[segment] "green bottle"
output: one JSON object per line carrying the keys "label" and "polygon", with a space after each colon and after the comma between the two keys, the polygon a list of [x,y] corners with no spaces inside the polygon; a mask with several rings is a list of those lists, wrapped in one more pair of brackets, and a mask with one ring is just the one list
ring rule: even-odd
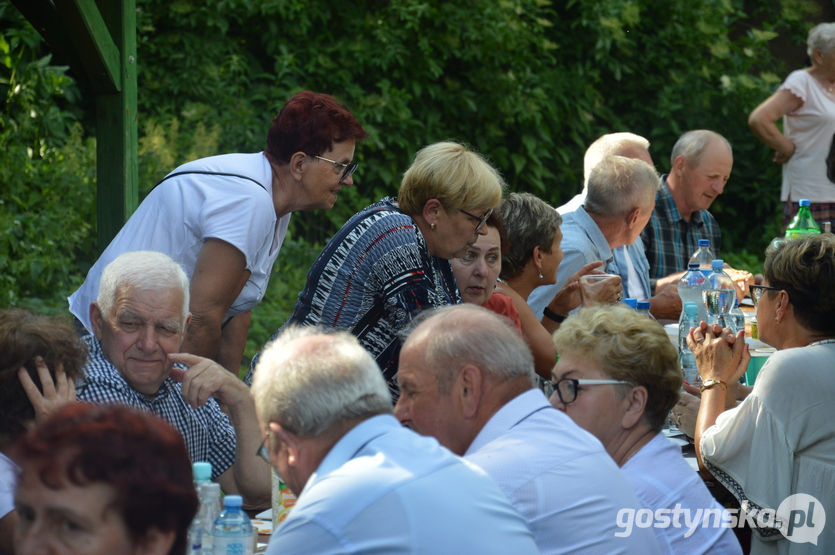
{"label": "green bottle", "polygon": [[791,239],[801,237],[808,234],[821,234],[820,228],[812,216],[810,210],[810,201],[807,199],[801,199],[799,202],[799,208],[797,213],[792,221],[786,229],[786,238]]}

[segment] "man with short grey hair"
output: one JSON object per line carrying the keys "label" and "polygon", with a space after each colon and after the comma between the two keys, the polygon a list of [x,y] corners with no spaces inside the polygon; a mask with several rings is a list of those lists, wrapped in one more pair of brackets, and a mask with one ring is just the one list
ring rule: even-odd
{"label": "man with short grey hair", "polygon": [[[84,380],[77,388],[78,400],[96,403],[120,403],[151,412],[175,426],[184,437],[191,460],[212,463],[212,478],[219,482],[225,494],[242,494],[248,507],[258,508],[270,505],[270,469],[256,454],[260,436],[254,402],[247,386],[235,376],[211,360],[185,353],[179,353],[191,316],[188,311],[189,282],[182,268],[165,254],[151,251],[137,251],[122,254],[107,265],[102,274],[97,301],[90,304],[89,313],[94,335],[85,337],[89,350]],[[230,417],[221,411],[218,402],[224,403]]]}
{"label": "man with short grey hair", "polygon": [[264,453],[282,479],[299,498],[286,520],[272,535],[267,554],[350,553],[426,553],[531,554],[539,553],[525,522],[484,472],[460,459],[441,446],[402,427],[392,415],[390,395],[377,363],[353,335],[343,332],[326,333],[316,327],[290,327],[285,329],[263,350],[254,375],[253,390],[264,437]]}
{"label": "man with short grey hair", "polygon": [[[708,130],[694,130],[683,134],[674,145],[671,156],[671,172],[661,177],[662,185],[657,194],[655,208],[651,218],[642,235],[654,288],[661,288],[665,283],[672,283],[679,274],[686,270],[690,257],[698,248],[698,239],[709,239],[711,251],[718,258],[721,245],[721,232],[718,224],[708,209],[717,196],[722,194],[733,168],[733,155],[731,147],[727,140],[719,134]],[[667,277],[662,281],[656,287],[655,281]]]}
{"label": "man with short grey hair", "polygon": [[533,358],[526,344],[505,319],[479,306],[467,304],[436,309],[423,318],[409,336],[401,351],[398,378],[402,392],[394,411],[401,423],[424,435],[431,435],[452,451],[484,469],[527,520],[541,554],[573,553],[642,554],[660,553],[652,530],[635,530],[629,537],[618,537],[617,515],[624,509],[640,510],[641,504],[601,442],[575,424],[568,416],[552,407],[542,392],[534,387]]}

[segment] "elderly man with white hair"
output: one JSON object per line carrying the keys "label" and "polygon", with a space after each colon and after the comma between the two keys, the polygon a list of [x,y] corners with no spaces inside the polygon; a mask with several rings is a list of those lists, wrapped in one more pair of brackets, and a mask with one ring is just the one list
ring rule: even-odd
{"label": "elderly man with white hair", "polygon": [[[119,403],[149,411],[171,423],[183,435],[193,462],[203,461],[212,463],[213,476],[226,494],[241,494],[249,508],[269,505],[270,485],[269,467],[256,455],[260,438],[254,401],[246,385],[235,376],[211,360],[179,352],[190,320],[188,279],[180,266],[165,254],[149,251],[124,253],[108,264],[102,274],[97,301],[90,304],[89,313],[94,335],[85,337],[89,350],[85,380],[77,386],[78,400],[96,403]],[[218,402],[225,404],[229,417],[220,409]]]}
{"label": "elderly man with white hair", "polygon": [[267,553],[272,555],[350,553],[527,554],[539,553],[523,518],[516,512],[489,477],[479,469],[459,459],[432,439],[424,438],[402,427],[391,413],[390,393],[376,362],[355,337],[345,332],[324,333],[316,327],[287,327],[262,352],[254,378],[253,389],[264,438],[263,454],[299,499],[284,523],[273,533]]}

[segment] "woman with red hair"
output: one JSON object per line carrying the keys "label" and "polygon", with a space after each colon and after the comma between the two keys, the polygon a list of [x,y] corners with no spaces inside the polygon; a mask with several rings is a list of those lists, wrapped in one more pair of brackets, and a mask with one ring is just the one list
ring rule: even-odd
{"label": "woman with red hair", "polygon": [[16,554],[21,555],[40,553],[83,553],[87,555],[181,555],[186,552],[188,527],[197,510],[198,500],[193,486],[191,466],[183,438],[171,425],[152,415],[119,405],[97,405],[78,403],[63,407],[37,428],[23,436],[12,451],[12,458],[21,468],[16,498],[19,521],[15,536]]}
{"label": "woman with red hair", "polygon": [[183,267],[190,281],[190,310],[192,317],[181,351],[212,359],[237,374],[245,346],[251,311],[263,298],[273,266],[286,234],[291,213],[297,211],[333,208],[340,188],[353,186],[352,174],[358,166],[353,161],[356,142],[366,138],[367,133],[348,109],[326,94],[302,91],[288,101],[273,121],[267,137],[265,151],[248,154],[226,154],[189,162],[169,173],[145,199],[90,270],[84,283],[69,299],[70,310],[91,334],[90,305],[97,300],[100,277],[105,267],[123,252],[155,251],[167,254]]}

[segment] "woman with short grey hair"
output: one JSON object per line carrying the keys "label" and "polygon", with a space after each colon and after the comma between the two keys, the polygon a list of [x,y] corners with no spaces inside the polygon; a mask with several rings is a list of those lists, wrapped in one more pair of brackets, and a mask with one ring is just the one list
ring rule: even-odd
{"label": "woman with short grey hair", "polygon": [[[807,37],[807,51],[812,63],[809,67],[792,72],[777,91],[756,108],[749,116],[749,125],[756,136],[775,151],[773,162],[783,165],[781,197],[783,204],[783,223],[785,227],[797,212],[799,199],[810,199],[812,216],[819,221],[835,220],[835,188],[826,175],[826,157],[835,132],[835,23],[823,23],[814,27]],[[782,133],[775,123],[781,117],[784,123]]]}

